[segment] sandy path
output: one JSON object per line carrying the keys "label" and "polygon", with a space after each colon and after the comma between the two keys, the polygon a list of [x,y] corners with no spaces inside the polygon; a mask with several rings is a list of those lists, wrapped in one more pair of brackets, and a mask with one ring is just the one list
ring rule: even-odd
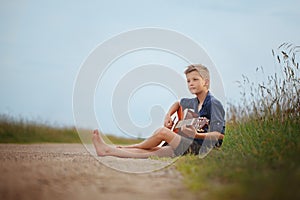
{"label": "sandy path", "polygon": [[[124,200],[131,199],[161,199],[165,200],[172,199],[197,199],[182,185],[182,178],[178,172],[171,166],[155,172],[140,174],[133,174],[116,171],[105,166],[98,161],[87,152],[81,144],[44,144],[26,145],[0,144],[0,169],[1,173],[0,180],[0,199],[61,199],[120,199]],[[143,161],[148,165],[153,162],[149,159]],[[131,162],[131,160],[121,159],[120,162]],[[115,159],[111,157],[105,159]],[[157,164],[157,160],[152,163]]]}

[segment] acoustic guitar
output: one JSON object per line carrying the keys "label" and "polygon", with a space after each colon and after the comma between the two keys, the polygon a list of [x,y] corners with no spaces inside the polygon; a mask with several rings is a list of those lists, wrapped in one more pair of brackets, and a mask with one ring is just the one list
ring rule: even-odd
{"label": "acoustic guitar", "polygon": [[171,130],[176,133],[178,133],[181,127],[185,126],[193,126],[197,131],[198,132],[204,132],[204,128],[206,128],[209,124],[209,120],[205,117],[199,117],[198,114],[188,109],[185,109],[183,112],[181,105],[178,110],[176,112],[178,119],[175,117],[173,121],[173,125],[174,124]]}
{"label": "acoustic guitar", "polygon": [[[206,128],[209,124],[209,120],[205,117],[199,117],[198,114],[188,109],[185,109],[183,112],[181,105],[178,110],[174,113],[173,125],[171,129],[173,132],[178,134],[180,130],[180,128],[184,126],[184,125],[189,126],[193,126],[197,131],[198,132],[204,132],[204,128]],[[163,141],[162,146],[166,146],[168,143]]]}

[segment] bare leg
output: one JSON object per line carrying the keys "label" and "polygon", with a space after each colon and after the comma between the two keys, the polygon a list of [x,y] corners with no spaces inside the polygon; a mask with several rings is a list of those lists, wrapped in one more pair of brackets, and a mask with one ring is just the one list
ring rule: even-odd
{"label": "bare leg", "polygon": [[120,147],[125,149],[130,148],[134,148],[147,149],[151,149],[158,146],[162,141],[165,141],[172,146],[174,150],[178,145],[180,141],[181,136],[178,135],[170,130],[170,129],[164,127],[155,131],[154,134],[145,140],[138,144],[135,144],[127,146],[122,146]]}
{"label": "bare leg", "polygon": [[100,136],[98,130],[93,131],[93,137],[92,139],[98,156],[114,156],[128,158],[147,158],[151,156],[168,157],[174,156],[173,148],[169,146],[160,148],[156,148],[156,150],[146,150],[133,148],[124,150],[113,146],[107,145]]}

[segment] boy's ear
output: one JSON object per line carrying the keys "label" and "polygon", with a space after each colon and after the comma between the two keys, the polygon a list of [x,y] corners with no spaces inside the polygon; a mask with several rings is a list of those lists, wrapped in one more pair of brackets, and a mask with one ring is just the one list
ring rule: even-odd
{"label": "boy's ear", "polygon": [[208,86],[209,86],[209,81],[210,83],[209,79],[205,79],[205,85]]}

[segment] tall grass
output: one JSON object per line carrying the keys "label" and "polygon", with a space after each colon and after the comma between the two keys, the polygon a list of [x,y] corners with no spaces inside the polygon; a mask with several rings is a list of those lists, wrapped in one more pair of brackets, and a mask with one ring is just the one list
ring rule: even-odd
{"label": "tall grass", "polygon": [[[267,77],[264,81],[255,83],[251,81],[245,75],[240,83],[241,88],[242,100],[240,105],[230,105],[228,112],[228,121],[226,127],[226,134],[223,145],[220,150],[212,151],[204,160],[193,156],[183,157],[177,164],[178,169],[182,172],[189,187],[201,196],[213,199],[296,199],[300,197],[297,191],[300,180],[300,141],[299,137],[300,129],[299,117],[300,105],[300,99],[299,95],[300,91],[299,60],[299,47],[284,42],[276,51],[272,50],[272,54],[276,62],[275,63],[280,70],[276,73]],[[263,69],[256,71],[263,74]]]}
{"label": "tall grass", "polygon": [[[265,77],[266,80],[259,83],[251,82],[248,77],[243,75],[243,80],[238,82],[241,89],[241,100],[242,104],[238,106],[232,105],[231,106],[227,113],[230,122],[256,120],[265,121],[263,120],[277,119],[282,121],[293,120],[298,120],[300,115],[300,83],[299,58],[300,46],[295,46],[288,43],[284,43],[278,47],[277,51],[272,50],[272,54],[278,71],[271,75]],[[264,71],[262,67],[256,69],[256,72],[264,75]]]}

